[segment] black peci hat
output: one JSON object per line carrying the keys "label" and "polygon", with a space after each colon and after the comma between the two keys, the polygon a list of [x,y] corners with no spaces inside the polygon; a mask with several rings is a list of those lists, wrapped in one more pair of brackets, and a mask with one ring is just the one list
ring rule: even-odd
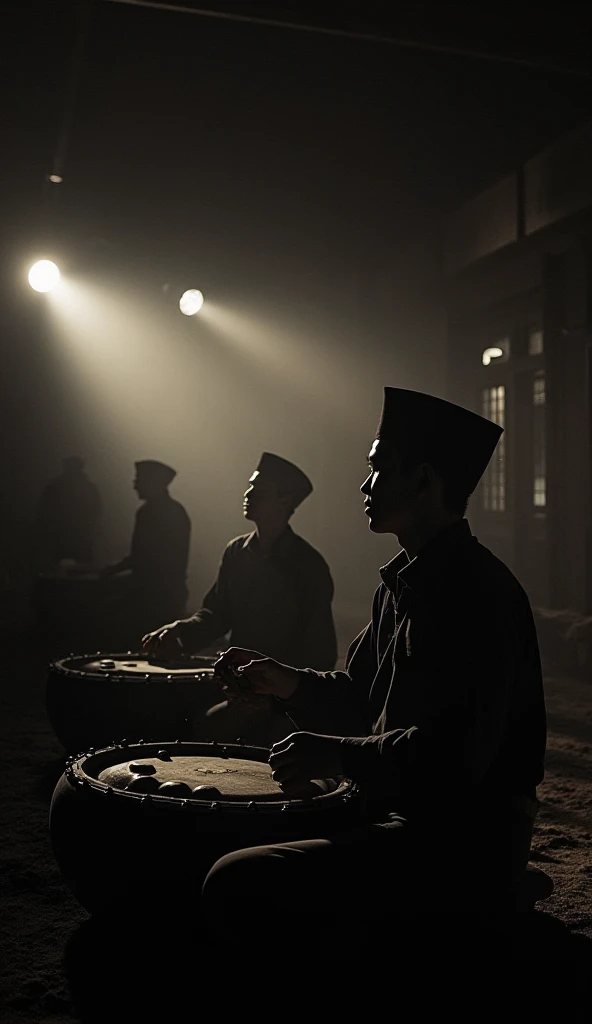
{"label": "black peci hat", "polygon": [[274,482],[280,490],[293,496],[295,508],[314,490],[312,484],[308,477],[294,464],[272,453],[264,452],[261,457],[257,468],[250,478],[250,483],[259,478]]}
{"label": "black peci hat", "polygon": [[375,437],[393,445],[402,458],[433,463],[435,469],[448,475],[470,494],[474,491],[489,462],[503,431],[499,425],[460,406],[424,393],[385,386],[383,410]]}
{"label": "black peci hat", "polygon": [[142,460],[135,462],[135,465],[137,474],[142,475],[147,479],[152,480],[155,484],[166,487],[170,484],[176,475],[176,470],[167,465],[155,460]]}

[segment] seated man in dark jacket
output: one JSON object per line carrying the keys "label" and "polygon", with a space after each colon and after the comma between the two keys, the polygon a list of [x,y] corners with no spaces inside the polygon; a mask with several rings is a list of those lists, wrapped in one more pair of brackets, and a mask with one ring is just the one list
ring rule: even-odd
{"label": "seated man in dark jacket", "polygon": [[320,673],[281,665],[252,651],[230,650],[221,658],[221,668],[231,664],[254,693],[269,693],[288,710],[299,730],[273,746],[270,761],[275,779],[290,793],[306,781],[344,775],[357,782],[366,796],[367,823],[346,835],[239,851],[221,859],[206,880],[203,896],[217,926],[226,931],[248,921],[251,937],[257,920],[265,932],[278,901],[307,930],[331,920],[349,925],[386,914],[405,915],[445,906],[451,896],[456,907],[479,901],[485,889],[495,899],[515,887],[525,872],[537,806],[536,787],[542,781],[546,734],[544,699],[537,639],[528,598],[509,569],[473,537],[464,515],[468,500],[490,460],[502,431],[497,425],[459,407],[426,395],[387,387],[382,418],[369,456],[370,472],[361,488],[372,531],[397,535],[403,550],[381,570],[382,582],[375,595],[370,623],[350,647],[345,672]]}
{"label": "seated man in dark jacket", "polygon": [[[225,549],[216,580],[204,599],[201,609],[190,617],[163,626],[143,638],[144,648],[157,657],[182,652],[198,653],[228,632],[233,646],[255,648],[271,657],[298,666],[326,670],[334,667],[338,655],[331,606],[334,589],[329,569],[323,557],[307,542],[292,531],[289,521],[294,511],[312,491],[311,481],[298,467],[277,455],[263,453],[257,468],[250,478],[243,502],[244,516],[255,524],[255,531],[232,540]],[[274,707],[277,729],[270,734],[259,715],[251,726],[244,720],[250,709],[243,704],[224,708],[228,713],[200,728],[199,738],[236,739],[238,735],[253,742],[263,742],[270,735],[277,739],[291,730],[289,719],[278,712],[272,701],[265,700],[268,710]],[[217,722],[223,728],[222,734],[215,727]]]}

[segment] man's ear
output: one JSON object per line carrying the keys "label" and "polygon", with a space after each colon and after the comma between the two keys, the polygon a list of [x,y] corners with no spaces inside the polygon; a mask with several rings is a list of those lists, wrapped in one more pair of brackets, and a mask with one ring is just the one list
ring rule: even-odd
{"label": "man's ear", "polygon": [[430,489],[436,481],[437,475],[434,469],[430,463],[424,462],[417,466],[414,472],[414,479],[418,492],[424,492]]}

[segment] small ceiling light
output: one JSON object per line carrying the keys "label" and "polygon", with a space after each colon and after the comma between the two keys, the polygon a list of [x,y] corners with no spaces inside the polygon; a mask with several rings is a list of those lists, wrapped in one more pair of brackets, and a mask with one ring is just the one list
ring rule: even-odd
{"label": "small ceiling light", "polygon": [[184,292],[180,299],[179,304],[180,311],[187,316],[192,316],[199,312],[203,305],[204,299],[202,292],[196,289],[189,289]]}
{"label": "small ceiling light", "polygon": [[61,175],[57,174],[51,174],[48,176],[48,180],[53,183],[62,183],[63,179]]}
{"label": "small ceiling light", "polygon": [[503,348],[498,347],[491,347],[484,350],[482,356],[482,362],[485,367],[490,364],[492,360],[500,359],[504,354]]}
{"label": "small ceiling light", "polygon": [[33,289],[39,292],[47,292],[53,289],[57,284],[60,278],[60,271],[56,264],[48,260],[40,260],[33,265],[29,270],[28,279],[29,283]]}

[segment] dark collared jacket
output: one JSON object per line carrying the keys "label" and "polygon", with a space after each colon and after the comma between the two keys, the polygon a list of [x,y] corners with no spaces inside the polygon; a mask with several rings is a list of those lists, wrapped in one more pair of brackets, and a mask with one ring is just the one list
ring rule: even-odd
{"label": "dark collared jacket", "polygon": [[421,811],[439,812],[477,806],[502,809],[518,798],[532,799],[542,778],[546,736],[546,721],[538,643],[528,597],[507,567],[473,537],[466,519],[445,529],[410,561],[403,550],[381,570],[382,583],[375,593],[371,622],[351,644],[344,672],[322,674],[302,671],[298,689],[289,703],[290,713],[300,728],[341,736],[345,774],[365,785],[369,793],[386,807],[410,817]]}
{"label": "dark collared jacket", "polygon": [[202,608],[182,624],[182,638],[185,646],[196,652],[230,632],[230,645],[254,650],[280,661],[299,667],[310,666],[317,669],[332,669],[337,659],[336,638],[331,608],[334,586],[327,563],[313,547],[287,527],[266,556],[261,550],[255,533],[237,537],[228,544],[224,552],[216,581],[204,598]]}
{"label": "dark collared jacket", "polygon": [[183,506],[167,494],[143,503],[137,511],[132,539],[130,556],[121,566],[131,568],[135,584],[149,596],[153,594],[179,600],[183,606],[187,595],[186,582],[191,526],[189,518]]}

